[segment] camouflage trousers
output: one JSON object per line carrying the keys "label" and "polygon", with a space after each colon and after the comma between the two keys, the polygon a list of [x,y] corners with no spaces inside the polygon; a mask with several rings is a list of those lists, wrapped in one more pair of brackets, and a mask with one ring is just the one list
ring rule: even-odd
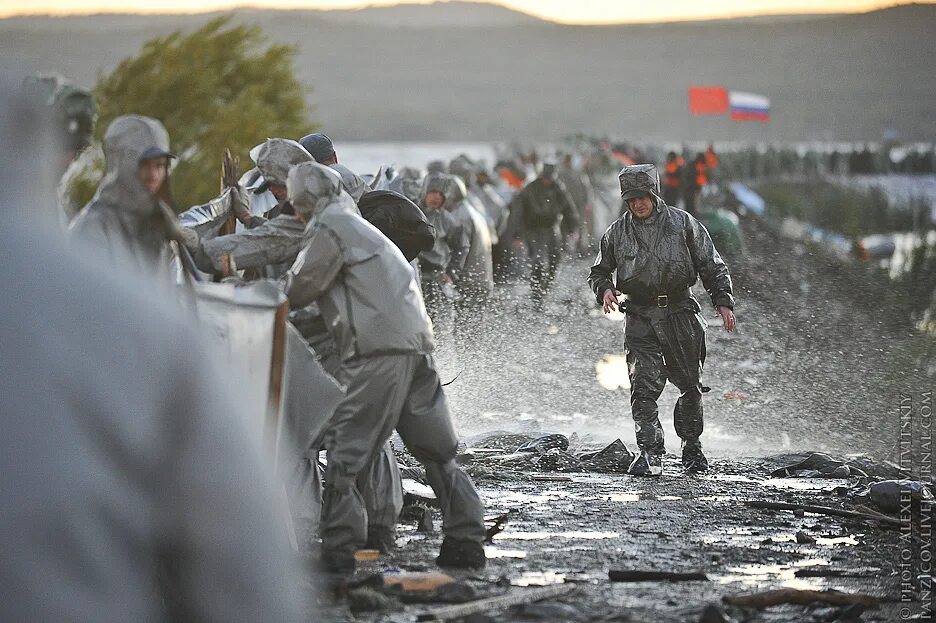
{"label": "camouflage trousers", "polygon": [[[668,380],[681,391],[674,410],[675,431],[682,440],[697,440],[703,431],[702,393],[708,389],[701,386],[700,379],[705,357],[705,324],[695,308],[672,310],[628,304],[625,329],[625,350],[631,387],[631,407],[636,429],[636,441],[640,449],[655,454],[664,454],[664,434],[658,415],[658,401]],[[691,304],[698,306],[692,299]]]}

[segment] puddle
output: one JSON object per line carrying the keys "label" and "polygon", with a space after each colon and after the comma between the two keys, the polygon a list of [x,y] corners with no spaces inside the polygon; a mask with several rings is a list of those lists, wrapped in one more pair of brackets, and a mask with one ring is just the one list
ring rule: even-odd
{"label": "puddle", "polygon": [[483,496],[495,500],[498,508],[517,508],[521,507],[528,508],[532,507],[541,509],[545,509],[550,503],[573,498],[577,500],[597,500],[596,496],[578,496],[568,491],[546,490],[534,493],[526,493],[513,491],[505,492],[501,490],[486,489],[481,492]]}
{"label": "puddle", "polygon": [[608,500],[614,502],[635,502],[640,501],[641,497],[642,491],[635,492],[628,492],[613,494],[608,497]]}
{"label": "puddle", "polygon": [[770,478],[760,482],[765,486],[782,489],[802,491],[830,491],[842,486],[849,486],[849,481],[844,479],[810,478]]}
{"label": "puddle", "polygon": [[556,584],[560,584],[565,582],[565,574],[561,574],[553,572],[525,572],[518,578],[512,580],[511,584],[518,587],[541,586]]}
{"label": "puddle", "polygon": [[526,558],[527,552],[520,550],[513,550],[503,549],[493,546],[485,546],[484,548],[486,559],[506,558],[521,559]]}
{"label": "puddle", "polygon": [[673,496],[663,495],[661,496],[657,496],[655,499],[659,501],[678,501],[683,500],[683,497],[679,496]]}
{"label": "puddle", "polygon": [[713,496],[701,496],[695,499],[702,501],[710,501],[715,502],[732,501],[736,499],[730,496],[711,495]]}
{"label": "puddle", "polygon": [[409,534],[397,535],[396,540],[397,544],[401,547],[409,543],[426,539],[426,535],[414,533],[415,534]]}
{"label": "puddle", "polygon": [[620,533],[616,532],[580,531],[554,532],[511,532],[505,531],[494,536],[494,540],[540,540],[554,538],[592,540],[599,540],[616,538],[620,537]]}
{"label": "puddle", "polygon": [[795,589],[808,590],[822,587],[823,583],[821,578],[795,578],[796,569],[803,567],[829,566],[829,561],[822,559],[805,559],[789,565],[773,564],[748,564],[726,569],[730,575],[718,576],[718,583],[725,584],[739,581],[744,584],[755,585],[766,583],[777,583],[781,586]]}
{"label": "puddle", "polygon": [[854,536],[848,535],[849,536],[837,537],[816,537],[816,544],[824,546],[846,545],[855,546],[859,545],[859,541]]}
{"label": "puddle", "polygon": [[713,474],[702,477],[703,479],[712,481],[723,482],[755,483],[760,482],[747,476],[735,474]]}
{"label": "puddle", "polygon": [[599,384],[605,389],[610,390],[629,389],[630,387],[626,357],[622,355],[617,355],[609,354],[604,356],[595,365],[596,376]]}

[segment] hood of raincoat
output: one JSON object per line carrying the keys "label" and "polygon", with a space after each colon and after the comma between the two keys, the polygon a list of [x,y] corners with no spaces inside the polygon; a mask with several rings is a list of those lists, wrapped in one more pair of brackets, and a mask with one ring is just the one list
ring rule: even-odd
{"label": "hood of raincoat", "polygon": [[139,115],[124,115],[113,120],[108,127],[103,139],[103,147],[106,163],[106,173],[91,203],[116,209],[120,219],[148,218],[157,210],[157,201],[145,187],[138,177],[139,165],[145,154],[169,154],[169,135],[162,123],[155,119]]}
{"label": "hood of raincoat", "polygon": [[461,179],[454,175],[443,173],[430,173],[424,180],[420,201],[420,205],[425,205],[425,198],[431,192],[440,192],[444,195],[445,199],[443,207],[449,210],[454,209],[457,205],[468,197],[467,189]]}
{"label": "hood of raincoat", "polygon": [[340,177],[345,191],[350,195],[355,202],[359,201],[361,197],[368,189],[365,180],[349,169],[345,166],[339,163],[334,163],[327,166],[337,173]]}
{"label": "hood of raincoat", "polygon": [[638,164],[624,167],[619,174],[619,179],[622,198],[626,200],[632,198],[650,194],[659,200],[660,192],[660,178],[656,166],[652,164]]}
{"label": "hood of raincoat", "polygon": [[452,160],[449,165],[449,171],[450,173],[459,177],[467,182],[471,180],[477,169],[477,165],[466,155],[462,154]]}
{"label": "hood of raincoat", "polygon": [[305,217],[313,216],[343,196],[352,201],[351,197],[343,191],[342,180],[338,173],[328,166],[321,165],[313,161],[298,163],[290,169],[286,179],[287,195],[289,201],[297,213]]}
{"label": "hood of raincoat", "polygon": [[287,176],[292,166],[301,163],[314,161],[312,155],[296,141],[282,138],[271,138],[251,149],[250,156],[257,166],[261,174],[269,184],[286,185]]}
{"label": "hood of raincoat", "polygon": [[399,171],[398,176],[390,183],[390,190],[401,193],[414,203],[419,205],[423,181],[423,175],[421,170],[410,167],[404,167]]}

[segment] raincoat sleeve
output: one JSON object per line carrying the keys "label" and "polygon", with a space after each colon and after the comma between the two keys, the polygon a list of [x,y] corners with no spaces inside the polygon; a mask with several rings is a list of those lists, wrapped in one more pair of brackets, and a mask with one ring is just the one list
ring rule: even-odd
{"label": "raincoat sleeve", "polygon": [[451,252],[450,260],[446,272],[452,277],[453,281],[457,282],[461,279],[465,266],[470,246],[470,238],[471,232],[469,232],[464,222],[449,214],[450,221],[450,225],[447,229],[446,236],[446,241],[450,248]]}
{"label": "raincoat sleeve", "polygon": [[562,203],[561,210],[563,217],[561,226],[563,232],[567,234],[578,231],[580,224],[580,218],[574,201],[571,197],[567,188],[561,185],[557,195]]}
{"label": "raincoat sleeve", "polygon": [[222,257],[230,255],[238,269],[257,268],[272,264],[284,263],[293,260],[301,249],[305,240],[304,233],[305,227],[296,219],[290,216],[282,216],[261,223],[260,225],[234,234],[201,241],[200,250],[204,255],[200,263],[206,261],[216,270],[222,270]]}
{"label": "raincoat sleeve", "polygon": [[732,283],[727,266],[716,249],[708,232],[702,224],[692,216],[688,215],[687,245],[696,271],[700,276],[704,287],[710,295],[713,306],[717,307],[722,306],[734,309],[734,300],[732,292]]}
{"label": "raincoat sleeve", "polygon": [[508,219],[505,234],[510,240],[517,240],[521,238],[523,233],[523,216],[525,208],[526,194],[525,189],[521,189],[514,197],[508,206]]}
{"label": "raincoat sleeve", "polygon": [[611,229],[609,228],[602,237],[600,242],[598,255],[591,269],[587,280],[590,287],[593,291],[599,304],[602,304],[604,293],[607,289],[614,289],[613,274],[617,267],[616,259],[614,255],[613,244],[611,236]]}
{"label": "raincoat sleeve", "polygon": [[295,309],[307,306],[321,297],[332,285],[343,265],[343,254],[338,237],[331,230],[320,226],[313,234],[308,244],[300,253],[292,267],[283,278],[283,288],[290,301],[290,306]]}

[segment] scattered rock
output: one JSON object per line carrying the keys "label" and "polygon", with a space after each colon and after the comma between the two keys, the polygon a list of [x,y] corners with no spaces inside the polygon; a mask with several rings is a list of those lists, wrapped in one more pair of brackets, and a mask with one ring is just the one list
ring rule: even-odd
{"label": "scattered rock", "polygon": [[871,485],[868,491],[868,497],[873,504],[882,511],[888,513],[896,513],[900,511],[901,505],[901,494],[909,493],[911,502],[917,505],[924,500],[933,505],[936,501],[930,489],[920,481],[906,480],[885,480]]}
{"label": "scattered rock", "polygon": [[398,600],[370,587],[360,587],[347,591],[347,598],[348,606],[352,613],[369,612],[388,612],[399,611],[403,609],[402,603]]}
{"label": "scattered rock", "polygon": [[510,608],[510,613],[514,616],[522,620],[545,621],[555,622],[562,621],[579,621],[583,620],[583,613],[579,610],[571,605],[559,602],[542,602],[544,603],[522,604]]}
{"label": "scattered rock", "polygon": [[702,612],[698,623],[734,623],[736,620],[731,617],[717,604],[708,604]]}
{"label": "scattered rock", "polygon": [[552,448],[540,456],[534,461],[539,469],[546,471],[569,472],[578,472],[582,471],[582,465],[579,459],[557,448]]}
{"label": "scattered rock", "polygon": [[432,509],[428,508],[423,508],[423,515],[418,519],[417,532],[426,533],[433,533],[435,532]]}
{"label": "scattered rock", "polygon": [[585,453],[578,457],[584,470],[602,473],[625,473],[636,455],[619,439],[616,440],[598,452]]}
{"label": "scattered rock", "polygon": [[524,444],[517,448],[516,452],[530,452],[545,453],[551,450],[556,449],[564,452],[568,450],[570,444],[569,440],[566,436],[559,434],[550,434],[538,438]]}

